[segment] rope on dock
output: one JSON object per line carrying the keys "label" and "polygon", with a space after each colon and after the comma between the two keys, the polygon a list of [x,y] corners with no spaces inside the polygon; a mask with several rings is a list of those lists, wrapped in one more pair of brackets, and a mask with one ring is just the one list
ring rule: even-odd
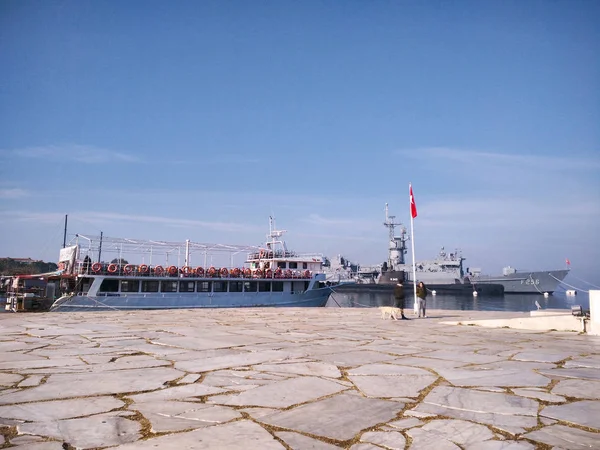
{"label": "rope on dock", "polygon": [[584,292],[589,293],[589,290],[582,289],[565,282],[565,281],[559,279],[550,273],[548,273],[550,277],[554,278],[555,280],[559,281],[559,283],[563,284],[575,290]]}
{"label": "rope on dock", "polygon": [[596,288],[600,289],[600,286],[598,286],[592,283],[586,281],[575,276],[571,274],[572,277],[586,284]]}

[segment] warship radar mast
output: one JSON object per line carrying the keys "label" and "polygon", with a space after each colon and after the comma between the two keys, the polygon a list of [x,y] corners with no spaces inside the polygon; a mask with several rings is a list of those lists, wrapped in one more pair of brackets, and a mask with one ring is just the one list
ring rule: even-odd
{"label": "warship radar mast", "polygon": [[[405,265],[404,255],[407,253],[406,242],[408,239],[406,235],[406,229],[400,222],[396,222],[393,220],[397,217],[393,215],[389,215],[388,204],[387,202],[385,205],[385,219],[384,226],[388,228],[389,232],[389,244],[388,259],[387,263],[389,270],[396,270],[397,265]],[[395,236],[395,227],[400,225],[400,236]]]}

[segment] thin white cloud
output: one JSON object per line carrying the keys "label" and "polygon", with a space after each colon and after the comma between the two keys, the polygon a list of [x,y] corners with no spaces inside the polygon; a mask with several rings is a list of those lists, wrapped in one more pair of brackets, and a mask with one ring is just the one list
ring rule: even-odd
{"label": "thin white cloud", "polygon": [[600,168],[600,158],[593,159],[570,156],[561,157],[555,156],[545,156],[527,154],[499,153],[443,147],[425,147],[427,148],[407,149],[396,150],[396,154],[416,159],[439,160],[453,161],[460,164],[525,168],[531,172],[552,170],[553,171],[578,170],[595,170]]}
{"label": "thin white cloud", "polygon": [[86,145],[69,144],[67,145],[53,145],[32,147],[10,150],[9,153],[22,158],[39,159],[50,159],[60,161],[73,161],[88,164],[97,164],[113,162],[136,163],[141,162],[137,156],[130,154],[118,152],[103,148]]}
{"label": "thin white cloud", "polygon": [[357,221],[347,218],[339,219],[341,218],[326,218],[318,214],[312,213],[307,218],[303,219],[304,222],[316,225],[325,226],[334,226],[347,225],[351,225]]}
{"label": "thin white cloud", "polygon": [[16,199],[26,197],[29,195],[28,192],[22,189],[17,188],[13,188],[11,189],[0,189],[0,199]]}
{"label": "thin white cloud", "polygon": [[247,225],[230,222],[213,222],[157,216],[131,215],[112,212],[86,212],[78,214],[84,219],[88,221],[109,221],[113,223],[116,221],[120,222],[135,223],[145,223],[158,224],[176,227],[194,228],[197,227],[224,232],[243,232],[251,230]]}

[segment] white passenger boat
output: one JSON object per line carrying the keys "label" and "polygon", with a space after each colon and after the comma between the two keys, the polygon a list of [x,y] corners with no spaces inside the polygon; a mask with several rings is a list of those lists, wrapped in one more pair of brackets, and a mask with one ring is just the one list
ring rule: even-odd
{"label": "white passenger boat", "polygon": [[[301,254],[288,250],[282,237],[286,230],[274,230],[274,221],[270,218],[270,229],[265,247],[195,243],[190,241],[180,242],[144,241],[138,240],[77,235],[74,244],[61,249],[59,261],[59,291],[65,293],[52,304],[50,311],[113,310],[255,307],[322,307],[327,301],[332,289],[322,273],[323,257],[317,254]],[[219,254],[233,262],[233,254],[247,252],[246,264],[242,266],[214,266],[206,263]],[[178,256],[183,257],[183,264],[156,262],[160,258],[171,261]],[[110,251],[117,256],[109,262],[100,259]]]}

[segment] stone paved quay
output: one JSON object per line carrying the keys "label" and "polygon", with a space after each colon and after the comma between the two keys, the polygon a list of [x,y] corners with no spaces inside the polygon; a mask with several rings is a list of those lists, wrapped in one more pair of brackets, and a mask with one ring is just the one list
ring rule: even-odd
{"label": "stone paved quay", "polygon": [[521,314],[462,311],[430,311],[430,318],[407,321],[382,320],[377,308],[306,308],[7,314],[0,314],[0,448],[20,448],[33,450],[118,448],[123,449],[350,449],[354,450],[427,449],[525,450],[530,449],[600,449],[600,337],[570,332],[545,332],[448,324],[444,322]]}

